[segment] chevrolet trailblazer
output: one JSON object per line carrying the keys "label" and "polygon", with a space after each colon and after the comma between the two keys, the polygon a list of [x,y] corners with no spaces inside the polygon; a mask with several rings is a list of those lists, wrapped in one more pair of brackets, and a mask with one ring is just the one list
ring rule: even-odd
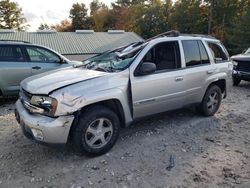
{"label": "chevrolet trailblazer", "polygon": [[185,107],[191,105],[197,106],[204,116],[213,116],[219,108],[222,100],[227,94],[232,84],[232,73],[233,65],[227,51],[220,41],[209,36],[191,35],[184,35],[175,31],[167,32],[145,41],[135,43],[108,51],[84,61],[82,65],[65,68],[48,72],[25,79],[21,84],[20,98],[16,103],[16,119],[20,124],[25,135],[29,138],[42,143],[63,144],[71,140],[78,151],[91,155],[100,155],[111,149],[118,137],[120,128],[127,126],[136,119],[162,112]]}

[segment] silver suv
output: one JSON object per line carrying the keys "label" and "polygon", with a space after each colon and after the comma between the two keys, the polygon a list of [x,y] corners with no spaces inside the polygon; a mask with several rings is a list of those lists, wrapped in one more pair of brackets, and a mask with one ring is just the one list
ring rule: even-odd
{"label": "silver suv", "polygon": [[6,40],[0,40],[0,96],[14,95],[18,95],[20,88],[20,82],[24,79],[31,76],[47,71],[67,66],[72,65],[72,62],[56,52],[46,47],[29,43],[24,41]]}
{"label": "silver suv", "polygon": [[144,42],[135,43],[107,52],[84,61],[81,66],[75,66],[49,72],[25,79],[21,84],[20,98],[16,103],[16,118],[27,137],[42,143],[59,143],[63,144],[70,140],[72,140],[78,151],[91,155],[99,155],[108,151],[117,140],[120,128],[125,127],[135,120],[146,116],[191,105],[196,105],[205,116],[211,116],[215,114],[220,106],[222,98],[226,97],[228,90],[232,84],[232,73],[233,65],[226,50],[219,40],[209,37],[196,35],[192,36],[182,35],[177,32],[167,32]]}

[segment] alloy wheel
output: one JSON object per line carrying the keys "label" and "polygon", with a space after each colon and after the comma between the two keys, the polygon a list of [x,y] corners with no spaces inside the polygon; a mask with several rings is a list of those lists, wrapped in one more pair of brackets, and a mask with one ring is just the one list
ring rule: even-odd
{"label": "alloy wheel", "polygon": [[90,123],[85,133],[85,141],[89,147],[97,149],[104,147],[110,140],[112,136],[114,130],[113,129],[113,125],[111,121],[105,118],[98,118]]}
{"label": "alloy wheel", "polygon": [[207,109],[212,112],[213,111],[216,109],[219,103],[219,94],[218,96],[217,92],[212,92],[209,96],[207,102]]}

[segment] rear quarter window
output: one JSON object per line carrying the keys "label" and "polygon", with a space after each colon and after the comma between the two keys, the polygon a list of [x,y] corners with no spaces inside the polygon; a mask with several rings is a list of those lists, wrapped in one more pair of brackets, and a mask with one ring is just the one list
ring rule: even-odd
{"label": "rear quarter window", "polygon": [[208,46],[211,52],[216,63],[224,62],[225,61],[229,60],[229,58],[222,45],[219,44],[219,43],[207,41]]}

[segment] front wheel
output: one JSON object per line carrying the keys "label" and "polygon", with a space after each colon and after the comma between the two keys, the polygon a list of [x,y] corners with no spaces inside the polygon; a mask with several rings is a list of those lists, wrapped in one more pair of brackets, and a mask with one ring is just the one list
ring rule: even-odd
{"label": "front wheel", "polygon": [[96,105],[87,109],[81,116],[75,129],[73,132],[73,142],[79,152],[84,153],[91,156],[97,156],[105,153],[111,149],[115,143],[119,135],[120,125],[119,119],[117,115],[110,109],[103,106]]}
{"label": "front wheel", "polygon": [[218,86],[214,85],[210,87],[209,87],[206,92],[204,97],[200,106],[200,109],[203,115],[208,116],[213,116],[218,110],[220,106],[222,98],[221,90]]}

